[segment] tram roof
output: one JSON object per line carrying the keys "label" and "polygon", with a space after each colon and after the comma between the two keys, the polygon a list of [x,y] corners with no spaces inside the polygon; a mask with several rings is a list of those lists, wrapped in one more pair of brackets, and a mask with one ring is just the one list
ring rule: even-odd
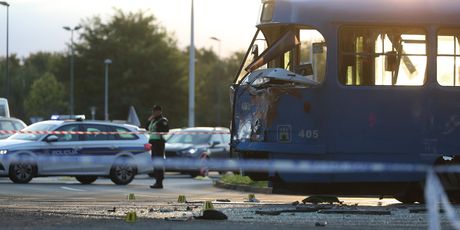
{"label": "tram roof", "polygon": [[[319,26],[331,23],[349,23],[364,24],[368,23],[377,24],[399,24],[403,25],[420,24],[435,24],[451,26],[460,25],[460,0],[274,0],[275,6],[271,23],[286,23],[303,24],[315,26]],[[267,24],[267,22],[263,22],[260,24]]]}

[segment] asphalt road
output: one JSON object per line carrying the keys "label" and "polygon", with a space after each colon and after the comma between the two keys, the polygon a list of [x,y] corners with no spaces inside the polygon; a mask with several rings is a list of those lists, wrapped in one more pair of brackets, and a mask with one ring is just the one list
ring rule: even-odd
{"label": "asphalt road", "polygon": [[[146,176],[140,176],[127,186],[115,186],[109,179],[101,178],[91,185],[82,185],[72,177],[34,178],[30,184],[14,184],[7,178],[0,178],[0,229],[61,229],[151,229],[153,224],[158,229],[274,229],[285,228],[296,229],[317,228],[316,225],[324,225],[328,229],[409,229],[423,229],[427,227],[427,219],[423,205],[403,205],[392,199],[340,197],[342,204],[328,205],[301,205],[294,207],[291,203],[306,198],[302,196],[262,194],[255,194],[260,203],[250,203],[246,202],[249,193],[216,188],[212,186],[212,180],[196,180],[184,175],[168,174],[165,181],[165,189],[159,190],[149,189],[154,180]],[[202,214],[203,201],[214,201],[215,208],[229,216],[227,221],[198,221],[193,218]],[[128,224],[124,221],[127,212],[137,212],[137,222]],[[189,203],[183,204],[177,203],[178,195],[185,195]],[[296,212],[311,208],[322,210],[317,212]],[[450,228],[449,224],[443,216],[443,227]],[[127,196],[131,193],[135,195],[135,200],[128,200]],[[227,199],[232,202],[215,202],[218,199]],[[269,212],[264,214],[256,214],[256,211]],[[330,213],[331,210],[339,213]],[[215,173],[212,178],[217,178]]]}
{"label": "asphalt road", "polygon": [[[138,175],[133,182],[125,186],[114,185],[109,178],[100,178],[94,183],[90,185],[82,185],[72,177],[53,177],[35,178],[28,184],[14,184],[9,179],[4,177],[0,178],[0,197],[38,198],[59,200],[74,199],[92,200],[99,201],[111,201],[124,200],[127,194],[134,193],[137,200],[146,201],[160,201],[167,202],[176,201],[179,195],[186,195],[186,197],[197,200],[213,200],[223,198],[243,202],[247,197],[247,193],[215,188],[212,185],[212,179],[217,179],[218,174],[211,174],[211,179],[197,180],[186,175],[172,174],[167,174],[164,184],[165,188],[160,190],[150,189],[149,186],[153,184],[154,180],[145,175]],[[273,202],[292,202],[298,199],[302,200],[305,197],[297,196],[271,195],[258,195],[263,200]]]}
{"label": "asphalt road", "polygon": [[[49,177],[35,178],[28,184],[15,184],[5,177],[0,177],[0,197],[40,198],[50,200],[82,199],[85,200],[106,201],[123,200],[129,193],[134,193],[137,200],[148,201],[158,201],[169,202],[176,201],[179,195],[184,195],[189,198],[203,201],[207,200],[226,199],[236,202],[244,202],[247,198],[249,192],[242,192],[216,188],[212,186],[212,180],[218,179],[219,175],[212,172],[209,179],[199,180],[193,179],[186,175],[174,174],[168,174],[164,182],[165,188],[160,190],[150,189],[149,187],[155,180],[145,175],[138,175],[133,182],[125,186],[114,185],[109,178],[100,178],[94,183],[90,185],[82,185],[77,180],[72,177]],[[374,197],[366,198],[355,198],[345,197],[340,199],[347,203],[374,206],[389,205],[399,203],[393,199],[386,199],[380,200]],[[307,196],[278,195],[272,194],[257,194],[257,198],[266,203],[291,203],[295,201],[300,201]]]}

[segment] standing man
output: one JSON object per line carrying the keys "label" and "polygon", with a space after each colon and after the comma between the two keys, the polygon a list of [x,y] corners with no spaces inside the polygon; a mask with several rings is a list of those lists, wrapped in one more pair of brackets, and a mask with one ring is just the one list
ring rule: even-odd
{"label": "standing man", "polygon": [[[150,134],[149,143],[152,145],[151,150],[151,156],[153,160],[160,159],[164,159],[165,155],[165,140],[161,134],[157,134],[156,132],[169,132],[169,126],[167,118],[162,115],[162,107],[158,105],[154,105],[152,110],[152,114],[149,118],[147,127]],[[150,186],[150,188],[155,189],[162,189],[163,187],[164,171],[163,167],[159,168],[154,166],[154,172],[153,172],[155,180],[155,184]]]}

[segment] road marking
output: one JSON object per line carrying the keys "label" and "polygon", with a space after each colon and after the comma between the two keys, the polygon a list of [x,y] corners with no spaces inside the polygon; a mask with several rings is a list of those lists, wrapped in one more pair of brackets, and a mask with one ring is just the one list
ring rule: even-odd
{"label": "road marking", "polygon": [[86,190],[76,189],[63,186],[61,188],[65,190],[73,191],[82,192],[86,192]]}

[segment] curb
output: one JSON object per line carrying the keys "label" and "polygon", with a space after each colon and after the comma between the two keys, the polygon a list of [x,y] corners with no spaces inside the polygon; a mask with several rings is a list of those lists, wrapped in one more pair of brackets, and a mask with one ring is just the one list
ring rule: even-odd
{"label": "curb", "polygon": [[240,191],[257,193],[270,194],[272,194],[272,188],[260,188],[247,185],[244,185],[230,184],[222,182],[219,180],[215,180],[213,183],[214,187],[226,189],[228,189]]}

